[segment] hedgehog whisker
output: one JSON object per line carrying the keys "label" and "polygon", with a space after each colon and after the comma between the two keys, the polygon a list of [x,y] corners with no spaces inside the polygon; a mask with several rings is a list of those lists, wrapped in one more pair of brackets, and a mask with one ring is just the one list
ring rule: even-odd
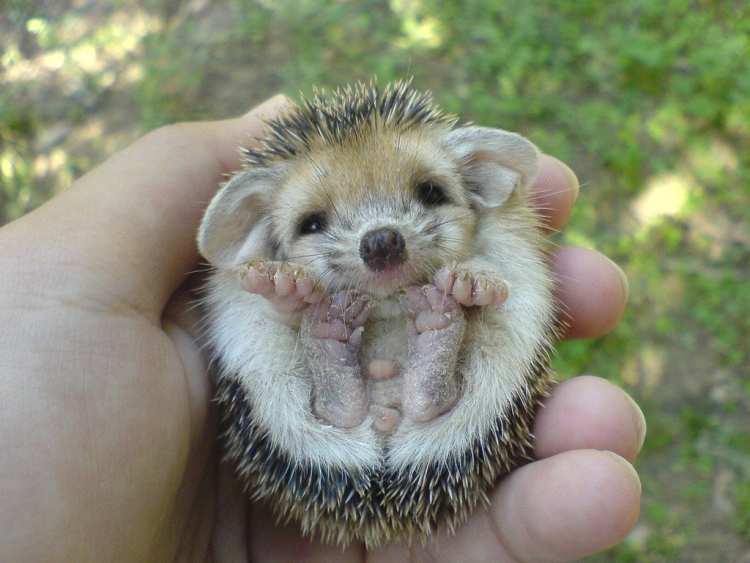
{"label": "hedgehog whisker", "polygon": [[333,255],[334,251],[323,251],[325,252],[311,253],[312,254],[299,255],[287,257],[287,261],[291,261],[300,259],[304,258],[317,257],[328,257]]}

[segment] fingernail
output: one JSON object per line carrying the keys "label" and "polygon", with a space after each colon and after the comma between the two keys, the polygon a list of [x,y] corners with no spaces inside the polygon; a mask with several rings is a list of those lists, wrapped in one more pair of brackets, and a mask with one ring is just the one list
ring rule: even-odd
{"label": "fingernail", "polygon": [[607,260],[611,263],[613,267],[617,272],[619,276],[621,285],[623,299],[623,303],[627,303],[629,298],[629,282],[627,276],[620,266],[608,257],[607,256]]}
{"label": "fingernail", "polygon": [[265,117],[276,113],[285,107],[293,105],[292,99],[283,94],[277,94],[248,111],[243,117],[253,116],[254,117]]}
{"label": "fingernail", "polygon": [[647,423],[644,415],[638,404],[637,404],[633,398],[626,394],[626,396],[630,402],[633,408],[633,418],[638,438],[638,446],[637,450],[640,451],[644,444],[647,433]]}
{"label": "fingernail", "polygon": [[629,473],[633,476],[635,484],[637,483],[639,491],[641,490],[641,485],[640,478],[637,471],[633,465],[628,460],[616,453],[608,450],[599,450],[608,456],[622,467]]}
{"label": "fingernail", "polygon": [[579,194],[580,187],[580,183],[574,171],[565,163],[558,159],[564,170],[568,179],[568,185],[570,186],[570,190],[573,196],[573,202],[576,201]]}

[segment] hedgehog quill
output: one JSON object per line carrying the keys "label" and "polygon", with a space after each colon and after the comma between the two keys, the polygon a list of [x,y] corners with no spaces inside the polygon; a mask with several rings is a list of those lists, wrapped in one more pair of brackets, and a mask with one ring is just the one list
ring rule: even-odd
{"label": "hedgehog quill", "polygon": [[341,546],[360,540],[370,547],[397,540],[425,539],[439,527],[455,530],[475,508],[487,504],[487,493],[501,477],[531,456],[533,415],[552,382],[547,362],[556,333],[552,278],[545,262],[542,232],[528,199],[528,188],[537,174],[539,150],[520,134],[460,123],[436,107],[429,94],[418,91],[407,81],[382,87],[360,83],[331,92],[321,91],[268,124],[269,132],[258,148],[244,150],[245,166],[222,187],[208,206],[198,233],[199,250],[212,266],[203,301],[206,341],[214,360],[226,455],[251,498],[267,502],[281,521],[296,520],[304,533]]}

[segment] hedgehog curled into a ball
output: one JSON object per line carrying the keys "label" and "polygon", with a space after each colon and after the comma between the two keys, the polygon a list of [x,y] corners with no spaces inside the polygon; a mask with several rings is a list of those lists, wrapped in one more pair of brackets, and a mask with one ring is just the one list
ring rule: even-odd
{"label": "hedgehog curled into a ball", "polygon": [[539,222],[529,203],[528,189],[537,172],[539,152],[531,142],[512,132],[470,125],[462,126],[406,81],[382,87],[361,83],[332,92],[321,92],[268,123],[268,133],[257,148],[244,150],[245,166],[222,187],[207,208],[198,236],[199,251],[213,265],[203,302],[208,346],[214,359],[226,454],[252,498],[267,501],[279,519],[297,521],[304,533],[339,545],[361,540],[370,548],[389,541],[425,538],[439,528],[455,529],[477,507],[487,503],[487,493],[503,475],[531,456],[533,415],[549,387],[548,357],[555,334],[551,275],[546,265]]}

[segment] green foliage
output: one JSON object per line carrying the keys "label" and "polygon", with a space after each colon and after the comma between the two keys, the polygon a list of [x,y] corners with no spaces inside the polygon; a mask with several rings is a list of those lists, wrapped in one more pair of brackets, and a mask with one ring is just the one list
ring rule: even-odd
{"label": "green foliage", "polygon": [[141,109],[141,118],[145,129],[152,129],[158,126],[181,120],[193,120],[198,118],[207,110],[195,104],[195,99],[200,93],[200,87],[207,78],[208,53],[199,50],[185,49],[180,34],[191,32],[191,26],[187,25],[179,33],[168,33],[147,37],[144,42],[144,49],[150,54],[143,62],[143,76],[136,89],[136,99]]}
{"label": "green foliage", "polygon": [[15,108],[8,104],[2,104],[2,95],[0,95],[0,223],[17,218],[38,205],[49,196],[48,191],[44,189],[33,190],[33,153],[28,139],[35,133],[37,125],[34,115],[19,108]]}
{"label": "green foliage", "polygon": [[737,526],[740,531],[749,542],[750,540],[750,480],[746,480],[739,483],[736,488],[737,504],[737,511],[738,515]]}

